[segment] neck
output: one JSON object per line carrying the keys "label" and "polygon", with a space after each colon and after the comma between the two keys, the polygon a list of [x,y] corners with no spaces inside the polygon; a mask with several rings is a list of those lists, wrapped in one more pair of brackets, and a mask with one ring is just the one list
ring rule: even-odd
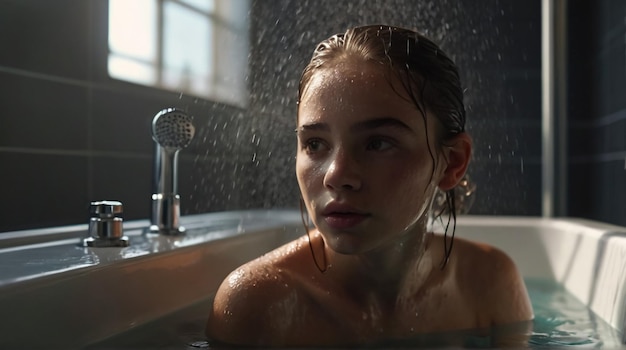
{"label": "neck", "polygon": [[426,232],[426,215],[395,239],[380,247],[362,254],[354,255],[345,255],[339,254],[326,247],[326,251],[329,265],[331,266],[330,275],[335,276],[339,284],[344,284],[346,290],[357,298],[361,297],[366,298],[377,297],[375,298],[397,300],[406,295],[413,295],[424,283],[432,270],[432,260],[428,251],[431,234]]}

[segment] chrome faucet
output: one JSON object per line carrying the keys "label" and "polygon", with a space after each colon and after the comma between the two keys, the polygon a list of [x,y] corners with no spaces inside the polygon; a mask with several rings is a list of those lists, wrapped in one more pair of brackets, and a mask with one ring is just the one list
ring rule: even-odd
{"label": "chrome faucet", "polygon": [[153,139],[156,143],[154,178],[154,191],[152,195],[152,203],[151,224],[149,232],[173,235],[184,233],[185,228],[180,225],[180,197],[178,193],[178,154],[180,150],[188,146],[195,133],[195,128],[192,122],[192,118],[182,111],[174,108],[167,108],[157,113],[152,122],[152,133]]}
{"label": "chrome faucet", "polygon": [[129,246],[129,238],[123,235],[123,220],[121,216],[123,209],[122,203],[118,201],[106,201],[95,201],[90,203],[90,212],[91,216],[89,222],[88,237],[82,240],[84,247],[125,247]]}

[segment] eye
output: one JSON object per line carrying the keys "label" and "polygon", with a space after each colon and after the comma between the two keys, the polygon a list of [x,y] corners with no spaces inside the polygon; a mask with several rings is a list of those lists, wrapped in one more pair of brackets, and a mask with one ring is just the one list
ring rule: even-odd
{"label": "eye", "polygon": [[324,150],[326,146],[325,145],[322,140],[314,138],[306,140],[303,143],[302,148],[309,154],[317,153]]}
{"label": "eye", "polygon": [[367,145],[367,150],[378,151],[385,151],[392,148],[393,144],[385,139],[377,138],[369,141]]}

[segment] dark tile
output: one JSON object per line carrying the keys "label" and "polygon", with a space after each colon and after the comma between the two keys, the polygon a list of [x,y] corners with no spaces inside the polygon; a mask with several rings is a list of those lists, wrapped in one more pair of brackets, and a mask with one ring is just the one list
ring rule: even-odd
{"label": "dark tile", "polygon": [[625,108],[622,114],[624,118],[612,124],[607,128],[608,152],[622,152],[626,151],[626,110]]}
{"label": "dark tile", "polygon": [[609,222],[622,226],[626,226],[626,201],[624,201],[624,194],[626,194],[626,159],[610,162],[611,182],[607,184],[608,190],[606,194],[606,200],[609,204],[610,210],[610,217]]}
{"label": "dark tile", "polygon": [[477,185],[475,202],[469,214],[488,215],[541,215],[542,210],[541,203],[541,164],[530,160],[518,159],[518,160],[500,164],[486,161],[472,163],[468,171],[469,176]]}
{"label": "dark tile", "polygon": [[87,78],[89,65],[90,1],[61,0],[55,1],[23,0],[15,1],[0,1],[0,61],[0,65],[75,79],[83,80]]}
{"label": "dark tile", "polygon": [[4,198],[0,202],[0,232],[24,229],[87,223],[88,219],[87,158],[78,156],[48,155],[4,152],[0,152],[0,162],[3,166],[0,172],[0,181],[3,185],[2,194]]}
{"label": "dark tile", "polygon": [[191,214],[207,212],[241,209],[240,200],[244,191],[245,166],[240,163],[241,159],[235,156],[223,156],[219,157],[209,156],[182,156],[179,163],[179,193],[181,197],[181,210],[183,214]]}
{"label": "dark tile", "polygon": [[468,131],[473,140],[474,147],[473,154],[476,159],[488,159],[494,161],[505,161],[510,158],[529,157],[540,157],[542,153],[541,125],[537,122],[531,122],[523,120],[504,120],[500,121],[487,120],[473,121]]}
{"label": "dark tile", "polygon": [[597,152],[597,148],[594,141],[598,138],[597,131],[594,137],[594,129],[598,130],[595,128],[583,125],[571,125],[568,130],[568,152],[572,157],[588,156]]}
{"label": "dark tile", "polygon": [[240,148],[245,147],[252,139],[254,123],[250,115],[244,111],[234,107],[217,103],[185,97],[176,102],[177,108],[181,108],[193,117],[193,122],[196,130],[196,134],[188,147],[183,150],[184,154],[191,154],[203,156],[208,155],[222,155],[227,157],[240,152]]}
{"label": "dark tile", "polygon": [[[626,109],[626,39],[626,25],[623,25],[620,35],[611,41],[607,59],[607,63],[604,67],[609,73],[609,83],[608,81],[609,90],[606,97],[608,100],[606,104],[608,108],[607,107],[606,113],[614,113],[621,110]],[[626,12],[621,16],[626,17]]]}
{"label": "dark tile", "polygon": [[268,147],[267,149],[273,150],[271,155],[267,152],[260,150],[253,162],[252,160],[245,163],[243,189],[242,196],[242,205],[246,208],[252,208],[256,207],[267,208],[277,207],[286,208],[297,208],[300,196],[300,192],[297,183],[295,172],[295,143],[288,145],[280,145],[274,149],[271,139],[264,147]]}
{"label": "dark tile", "polygon": [[0,146],[64,149],[86,149],[88,145],[87,126],[87,88],[79,86],[40,79],[5,73],[0,73],[0,104],[2,111],[0,134]]}
{"label": "dark tile", "polygon": [[150,94],[150,89],[140,87],[132,90],[126,89],[96,89],[93,93],[93,120],[92,124],[93,148],[98,151],[117,152],[128,152],[143,153],[147,155],[152,153],[154,146],[151,134],[151,122],[153,117],[162,109],[172,105],[160,99],[159,93]]}
{"label": "dark tile", "polygon": [[604,34],[605,41],[609,41],[615,38],[619,38],[623,41],[623,34],[626,28],[626,24],[624,21],[624,16],[626,16],[626,2],[619,0],[608,0],[597,3],[597,6],[602,6],[603,8],[601,14],[603,18],[602,25],[602,31]]}
{"label": "dark tile", "polygon": [[574,217],[587,218],[593,217],[593,209],[595,205],[591,200],[593,194],[592,193],[595,189],[589,185],[591,182],[592,170],[595,166],[589,162],[578,162],[580,163],[568,164],[568,186],[569,190],[567,191],[568,199],[568,216]]}
{"label": "dark tile", "polygon": [[626,135],[624,132],[624,125],[626,122],[626,120],[617,122],[613,122],[607,125],[603,125],[593,129],[595,129],[594,137],[598,137],[598,148],[597,153],[602,154],[616,152],[624,150],[624,139]]}
{"label": "dark tile", "polygon": [[626,94],[626,63],[626,58],[625,54],[626,48],[626,44],[624,41],[624,35],[626,35],[626,29],[623,29],[620,36],[613,39],[605,44],[596,54],[594,59],[597,69],[595,79],[592,83],[597,88],[594,90],[598,103],[596,107],[597,113],[604,115],[611,114],[622,109],[626,108],[626,103],[623,98]]}
{"label": "dark tile", "polygon": [[92,165],[91,171],[92,177],[91,184],[92,188],[90,201],[101,200],[117,200],[122,202],[124,206],[124,212],[123,217],[125,220],[144,219],[148,218],[150,214],[150,207],[152,191],[153,160],[148,157],[124,157],[94,156],[91,161]]}
{"label": "dark tile", "polygon": [[507,118],[518,119],[533,120],[539,122],[541,119],[541,93],[542,89],[540,75],[540,68],[538,65],[535,70],[522,71],[515,75],[515,78],[508,78],[504,84],[503,95],[506,102],[506,108]]}
{"label": "dark tile", "polygon": [[178,108],[194,118],[194,125],[196,129],[196,134],[189,145],[182,151],[189,154],[232,154],[239,141],[237,136],[245,132],[244,128],[250,124],[241,110],[227,105],[212,102],[179,93],[169,92],[147,87],[135,86],[121,82],[117,82],[104,89],[96,89],[93,94],[93,146],[95,150],[111,152],[131,152],[147,154],[153,154],[155,145],[152,137],[151,124],[156,114],[166,108]]}
{"label": "dark tile", "polygon": [[604,161],[593,164],[594,168],[591,180],[600,185],[593,189],[590,197],[591,201],[589,211],[589,218],[591,219],[623,226],[626,226],[626,217],[624,214],[626,211],[626,205],[623,199],[623,194],[626,193],[626,182],[624,179],[626,170],[624,160],[616,160],[614,161]]}

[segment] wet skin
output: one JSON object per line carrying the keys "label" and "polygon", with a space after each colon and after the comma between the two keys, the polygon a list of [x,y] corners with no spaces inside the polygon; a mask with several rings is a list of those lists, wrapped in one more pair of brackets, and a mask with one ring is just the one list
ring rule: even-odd
{"label": "wet skin", "polygon": [[437,141],[439,123],[433,115],[423,116],[400,85],[373,63],[347,59],[315,73],[301,100],[298,113],[298,144],[296,172],[303,200],[315,227],[309,234],[241,267],[229,275],[217,292],[207,327],[209,338],[233,344],[301,346],[362,344],[407,337],[417,334],[488,327],[532,319],[532,312],[524,284],[513,262],[501,250],[457,238],[447,266],[440,268],[444,257],[444,236],[426,232],[427,210],[436,189],[452,189],[465,173],[471,152],[471,141],[466,134],[460,134],[442,146]]}

